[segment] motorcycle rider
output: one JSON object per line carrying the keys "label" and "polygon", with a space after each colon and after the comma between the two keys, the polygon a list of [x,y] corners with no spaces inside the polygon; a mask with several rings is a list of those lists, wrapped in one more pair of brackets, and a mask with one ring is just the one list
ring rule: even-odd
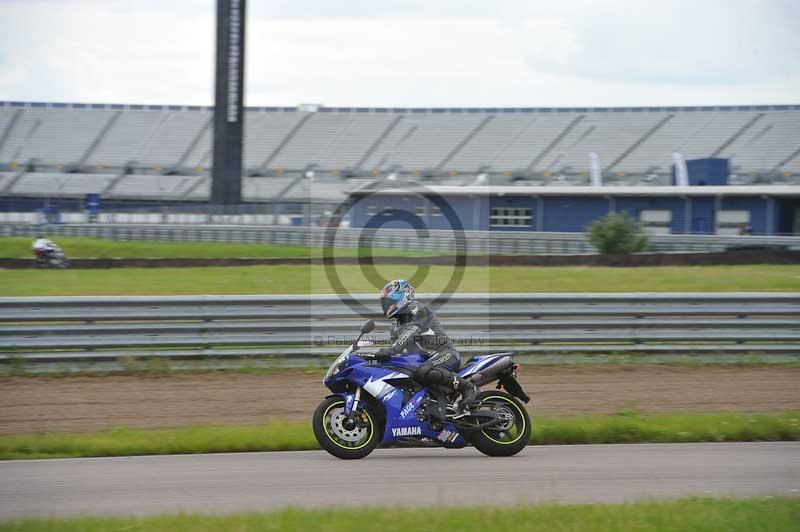
{"label": "motorcycle rider", "polygon": [[38,235],[32,245],[32,249],[38,260],[49,261],[64,261],[66,258],[61,248],[57,244],[41,235]]}
{"label": "motorcycle rider", "polygon": [[48,255],[52,254],[59,248],[56,244],[42,235],[38,235],[32,244],[32,248],[35,254],[39,254],[40,253]]}
{"label": "motorcycle rider", "polygon": [[388,282],[381,291],[380,300],[383,313],[387,319],[394,318],[396,321],[392,327],[390,337],[391,345],[380,349],[375,356],[377,360],[385,360],[404,351],[417,353],[427,357],[426,361],[415,370],[414,378],[424,386],[438,385],[451,388],[461,394],[460,408],[463,413],[476,398],[477,388],[469,379],[462,378],[456,374],[461,364],[459,355],[433,311],[426,306],[414,300],[414,288],[405,280],[399,279]]}

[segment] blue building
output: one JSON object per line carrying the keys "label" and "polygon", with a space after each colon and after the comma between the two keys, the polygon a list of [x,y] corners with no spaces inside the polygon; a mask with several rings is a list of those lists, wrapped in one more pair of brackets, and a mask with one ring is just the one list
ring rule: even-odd
{"label": "blue building", "polygon": [[592,221],[612,212],[628,212],[655,234],[738,234],[745,226],[753,234],[767,235],[786,234],[800,234],[800,186],[581,186],[535,186],[517,185],[495,186],[418,186],[409,184],[392,187],[368,186],[351,192],[351,225],[357,227],[408,228],[416,224],[432,229],[450,229],[454,223],[466,230],[534,231],[547,232],[583,232]]}

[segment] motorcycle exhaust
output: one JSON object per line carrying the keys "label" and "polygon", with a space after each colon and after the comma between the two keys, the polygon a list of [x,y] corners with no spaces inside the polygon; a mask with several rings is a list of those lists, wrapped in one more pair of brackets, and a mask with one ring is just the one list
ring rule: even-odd
{"label": "motorcycle exhaust", "polygon": [[478,387],[496,380],[496,376],[501,372],[509,368],[513,363],[512,356],[505,356],[500,358],[489,366],[474,374],[470,378],[473,383]]}

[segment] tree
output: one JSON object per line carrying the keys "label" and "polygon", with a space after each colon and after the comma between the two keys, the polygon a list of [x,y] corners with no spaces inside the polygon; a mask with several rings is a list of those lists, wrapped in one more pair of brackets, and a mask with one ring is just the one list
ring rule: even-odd
{"label": "tree", "polygon": [[588,240],[603,254],[627,254],[646,250],[648,246],[648,238],[643,229],[642,225],[626,212],[609,214],[591,223],[588,227]]}

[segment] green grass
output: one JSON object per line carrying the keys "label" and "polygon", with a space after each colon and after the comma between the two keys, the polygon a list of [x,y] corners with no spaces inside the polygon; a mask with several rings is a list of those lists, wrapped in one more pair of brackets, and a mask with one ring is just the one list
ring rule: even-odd
{"label": "green grass", "polygon": [[345,508],[312,510],[288,509],[267,513],[248,513],[223,516],[193,515],[167,515],[151,517],[89,517],[66,519],[32,519],[0,523],[0,532],[33,532],[37,531],[82,532],[104,532],[110,530],[130,530],[154,532],[258,531],[315,530],[330,532],[347,532],[362,528],[359,524],[369,523],[368,529],[388,532],[413,530],[470,531],[595,532],[617,531],[656,532],[768,532],[782,532],[797,531],[800,526],[800,498],[770,497],[738,500],[726,499],[694,498],[671,501],[648,501],[619,504],[583,504],[561,505],[553,503],[512,507],[428,508],[410,510],[401,508]]}
{"label": "green grass", "polygon": [[[150,269],[136,268],[93,270],[0,270],[0,296],[98,295],[243,294],[288,294],[333,293],[322,265],[270,265],[266,266]],[[800,265],[743,265],[726,266],[614,268],[596,267],[467,267],[456,292],[485,292],[502,293],[525,292],[659,292],[800,291]],[[351,293],[372,293],[380,290],[364,276],[358,265],[344,265],[336,268],[344,287]],[[446,266],[432,266],[424,281],[416,285],[417,291],[441,293],[450,279],[454,269]],[[385,278],[411,278],[417,270],[417,266],[397,265],[378,265],[378,272]]]}
{"label": "green grass", "polygon": [[[205,242],[162,242],[140,241],[119,241],[81,237],[62,237],[54,236],[53,238],[65,251],[70,258],[258,258],[281,257],[304,257],[311,256],[312,250],[304,246],[278,246],[254,244],[244,244]],[[0,239],[0,258],[31,258],[31,237],[6,237]]]}
{"label": "green grass", "polygon": [[592,444],[615,443],[676,443],[742,441],[800,441],[800,412],[795,411],[773,414],[719,413],[697,414],[661,414],[642,416],[633,411],[625,411],[617,414],[604,416],[586,416],[546,419],[533,419],[533,444]]}
{"label": "green grass", "polygon": [[[203,258],[207,259],[230,258],[322,257],[322,248],[317,247],[244,243],[202,242],[130,241],[120,241],[82,237],[64,237],[54,236],[51,238],[63,248],[68,257],[73,259],[110,258]],[[0,258],[32,258],[31,250],[32,238],[26,237],[0,237]],[[371,253],[382,256],[405,255],[397,250],[375,248]],[[342,256],[356,256],[357,252],[356,248],[336,248],[336,254]],[[413,254],[418,256],[437,255],[441,253],[418,251]]]}
{"label": "green grass", "polygon": [[318,448],[309,423],[288,423],[270,422],[263,425],[201,425],[171,429],[148,429],[144,430],[116,429],[94,433],[72,434],[53,433],[13,435],[0,435],[0,459],[118,456],[263,451],[306,450]]}
{"label": "green grass", "polygon": [[[83,434],[52,433],[9,435],[0,436],[0,459],[114,456],[293,450],[309,450],[318,448],[309,423],[271,421],[263,425],[201,425],[182,428],[137,430],[119,429]],[[676,442],[759,441],[800,441],[800,412],[791,411],[776,414],[715,413],[711,414],[667,414],[644,416],[629,412],[606,416],[571,417],[550,419],[534,417],[532,444],[549,444]]]}

